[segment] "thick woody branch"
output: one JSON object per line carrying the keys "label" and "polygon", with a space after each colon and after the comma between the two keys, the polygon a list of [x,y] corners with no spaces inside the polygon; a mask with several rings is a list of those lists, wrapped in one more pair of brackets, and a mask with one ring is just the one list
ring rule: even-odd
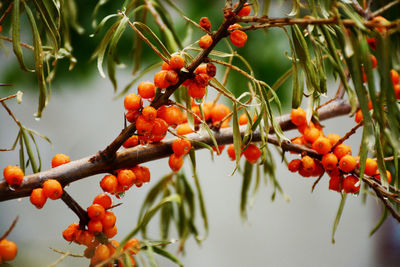
{"label": "thick woody branch", "polygon": [[[0,180],[0,201],[2,201],[29,196],[33,189],[41,186],[45,180],[52,179],[56,179],[64,186],[78,180],[101,173],[109,173],[116,169],[132,167],[138,164],[155,160],[167,157],[172,153],[172,143],[174,138],[163,142],[127,149],[117,152],[115,158],[111,162],[101,161],[96,161],[90,160],[95,156],[91,156],[77,160],[71,162],[52,169],[26,176],[21,186],[14,191],[10,189],[4,180]],[[347,100],[337,100],[319,109],[319,119],[324,120],[350,113],[351,108]],[[233,134],[231,128],[221,129],[221,130],[215,134],[215,138],[220,145],[233,143]],[[316,152],[303,146],[300,146],[286,142],[281,142],[282,149],[305,153],[317,157]],[[283,131],[295,129],[295,125],[291,123],[290,115],[285,115],[276,119]],[[206,143],[213,146],[212,140],[209,135],[204,136],[200,136],[196,133],[185,136],[190,140]],[[253,141],[260,141],[261,135],[258,130],[253,133]],[[278,145],[278,141],[269,135],[268,142]],[[241,131],[244,134],[246,126],[242,126]],[[194,149],[201,149],[202,147],[194,145]],[[269,133],[273,134],[273,129],[270,129]]]}

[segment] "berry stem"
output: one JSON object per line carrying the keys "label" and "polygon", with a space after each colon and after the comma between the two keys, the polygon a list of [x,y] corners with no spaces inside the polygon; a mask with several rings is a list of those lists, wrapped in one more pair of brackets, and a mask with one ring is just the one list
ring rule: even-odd
{"label": "berry stem", "polygon": [[61,198],[64,203],[78,216],[79,220],[79,226],[82,230],[86,226],[89,221],[89,218],[87,213],[86,210],[83,209],[64,189]]}

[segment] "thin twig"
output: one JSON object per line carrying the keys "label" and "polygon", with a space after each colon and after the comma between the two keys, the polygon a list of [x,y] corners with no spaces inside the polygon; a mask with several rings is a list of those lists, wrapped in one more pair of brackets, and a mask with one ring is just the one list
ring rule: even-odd
{"label": "thin twig", "polygon": [[311,192],[313,192],[316,186],[319,182],[323,176],[325,174],[321,174],[323,175],[320,175],[318,179],[314,182],[312,187]]}
{"label": "thin twig", "polygon": [[80,228],[84,229],[84,228],[87,224],[89,222],[89,218],[87,212],[65,191],[65,187],[63,190],[63,193],[61,197],[62,201],[77,215],[80,221],[79,220],[79,224]]}
{"label": "thin twig", "polygon": [[189,18],[183,15],[181,15],[184,19],[193,25],[197,28],[205,32],[206,33],[211,35],[212,34],[211,31],[208,30],[202,27],[197,23]]}
{"label": "thin twig", "polygon": [[[33,51],[34,49],[34,47],[28,44],[21,42],[20,43],[21,46]],[[0,36],[0,39],[10,42],[13,42],[12,38],[11,38],[4,36]]]}
{"label": "thin twig", "polygon": [[351,136],[354,134],[355,134],[356,130],[362,126],[363,126],[363,121],[361,121],[348,132],[332,146],[331,151],[333,151],[337,146],[341,144]]}
{"label": "thin twig", "polygon": [[394,6],[395,5],[400,4],[400,0],[396,0],[392,2],[391,2],[379,9],[371,13],[372,17],[378,16],[379,15],[383,13],[387,10]]}
{"label": "thin twig", "polygon": [[18,96],[18,92],[17,94],[15,94],[2,98],[0,98],[0,102],[6,101],[6,100],[14,98]]}
{"label": "thin twig", "polygon": [[66,252],[50,247],[51,250],[57,253],[65,255],[66,254],[68,254],[68,256],[82,258],[80,257],[84,257],[84,255],[80,254],[73,254],[68,251]]}
{"label": "thin twig", "polygon": [[0,24],[1,26],[5,18],[11,11],[13,7],[14,2],[11,2],[8,7],[4,13],[0,18]]}
{"label": "thin twig", "polygon": [[7,231],[0,237],[0,241],[6,238],[7,238],[7,237],[11,232],[14,228],[19,218],[18,215],[13,221]]}

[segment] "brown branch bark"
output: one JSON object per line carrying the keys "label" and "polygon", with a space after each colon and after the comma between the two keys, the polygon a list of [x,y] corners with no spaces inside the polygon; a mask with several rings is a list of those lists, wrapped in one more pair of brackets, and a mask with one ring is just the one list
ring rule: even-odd
{"label": "brown branch bark", "polygon": [[[131,167],[138,164],[168,157],[172,152],[171,146],[174,139],[170,139],[159,143],[127,149],[117,152],[114,160],[109,162],[103,161],[92,161],[93,156],[82,158],[60,166],[55,168],[26,176],[21,186],[14,191],[9,188],[5,180],[0,180],[0,201],[2,201],[29,196],[33,189],[41,186],[45,180],[52,179],[56,179],[64,186],[68,184],[87,177],[102,173],[109,173],[116,169]],[[347,100],[337,100],[324,107],[319,110],[319,119],[323,120],[350,113],[351,107]],[[232,128],[225,128],[214,134],[219,145],[228,144],[233,142]],[[303,146],[292,144],[288,142],[281,142],[282,149],[305,153],[316,157],[320,156],[316,152]],[[276,118],[283,131],[295,129],[295,125],[291,123],[289,114]],[[185,135],[190,140],[206,143],[212,145],[212,139],[208,136],[200,136],[196,134]],[[253,133],[253,141],[260,141],[261,134],[258,130]],[[270,136],[268,141],[273,144],[278,145],[279,143],[274,137]],[[243,135],[246,126],[242,126],[241,131]],[[201,149],[202,147],[194,145],[194,149]],[[273,129],[270,129],[269,133],[273,134]]]}

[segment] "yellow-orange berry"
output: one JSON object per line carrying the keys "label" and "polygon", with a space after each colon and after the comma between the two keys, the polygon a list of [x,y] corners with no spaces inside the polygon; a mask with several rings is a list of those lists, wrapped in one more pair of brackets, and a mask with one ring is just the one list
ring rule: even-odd
{"label": "yellow-orange berry", "polygon": [[101,221],[103,226],[103,230],[106,229],[114,227],[114,226],[116,222],[116,217],[113,212],[109,211],[105,211],[105,213],[103,219]]}
{"label": "yellow-orange berry", "polygon": [[313,143],[321,136],[321,131],[315,127],[307,127],[304,131],[304,139],[308,142],[312,144]]}
{"label": "yellow-orange berry", "polygon": [[142,98],[146,99],[153,98],[155,95],[155,91],[156,87],[155,87],[154,83],[153,83],[149,81],[144,81],[140,83],[139,82],[138,89],[138,93]]}
{"label": "yellow-orange berry", "polygon": [[178,70],[184,67],[185,65],[185,61],[183,57],[179,55],[174,55],[170,58],[169,63],[169,67],[172,69],[178,69]]}
{"label": "yellow-orange berry", "polygon": [[343,156],[347,155],[351,155],[351,147],[342,143],[335,147],[334,151],[333,152],[337,157],[340,160]]}
{"label": "yellow-orange berry", "polygon": [[199,41],[199,44],[200,48],[205,49],[207,49],[213,42],[213,40],[211,36],[207,34],[203,36],[202,36]]}
{"label": "yellow-orange berry", "polygon": [[98,204],[91,204],[87,209],[88,216],[93,220],[100,220],[104,218],[105,211],[104,207]]}
{"label": "yellow-orange berry", "polygon": [[361,109],[359,109],[356,113],[355,117],[355,121],[356,123],[360,123],[363,119],[363,115]]}
{"label": "yellow-orange berry", "polygon": [[125,187],[131,187],[133,184],[136,178],[135,174],[131,171],[133,170],[126,169],[122,169],[124,170],[119,171],[117,176],[118,182],[119,184]]}
{"label": "yellow-orange berry", "polygon": [[102,194],[97,195],[94,199],[92,203],[101,205],[104,209],[109,209],[112,205],[112,200],[110,196],[104,193],[100,193]]}
{"label": "yellow-orange berry", "polygon": [[355,193],[359,192],[360,186],[360,182],[358,178],[352,175],[349,175],[343,179],[343,188],[346,194],[347,193]]}
{"label": "yellow-orange berry", "polygon": [[194,131],[190,126],[188,123],[184,123],[180,125],[179,125],[176,130],[176,133],[179,135],[184,135],[189,134],[194,132]]}
{"label": "yellow-orange berry", "polygon": [[252,144],[250,144],[243,153],[245,157],[250,163],[255,164],[260,156],[261,156],[261,151],[256,145]]}
{"label": "yellow-orange berry", "polygon": [[300,107],[296,109],[292,109],[290,116],[292,123],[296,125],[296,126],[305,125],[306,123],[306,112]]}
{"label": "yellow-orange berry", "polygon": [[142,111],[142,115],[144,119],[150,122],[154,122],[154,121],[157,116],[157,110],[151,106],[145,106]]}
{"label": "yellow-orange berry", "polygon": [[171,155],[168,162],[170,167],[173,172],[178,172],[181,168],[184,162],[184,161],[183,157],[175,155],[176,154],[171,154]]}
{"label": "yellow-orange berry", "polygon": [[[251,6],[247,3],[245,3],[242,8],[241,8],[237,14],[239,16],[248,16],[250,14],[251,10]],[[235,9],[238,4],[235,4],[234,7]]]}
{"label": "yellow-orange berry", "polygon": [[189,140],[182,138],[181,138],[173,141],[172,148],[173,151],[176,156],[181,156],[185,155],[190,152],[191,147],[191,143]]}
{"label": "yellow-orange berry", "polygon": [[30,196],[30,200],[32,204],[36,206],[36,208],[41,209],[45,204],[47,200],[47,197],[45,196],[42,188],[35,188],[37,189],[33,189]]}
{"label": "yellow-orange berry", "polygon": [[101,244],[97,246],[95,250],[94,257],[95,257],[100,261],[107,260],[105,259],[109,258],[110,254],[109,248],[105,245],[103,244]]}
{"label": "yellow-orange berry", "polygon": [[107,237],[107,238],[111,238],[115,236],[118,232],[117,227],[114,225],[113,227],[107,228],[104,229],[103,232]]}
{"label": "yellow-orange berry", "polygon": [[124,105],[125,109],[130,110],[137,110],[141,108],[143,104],[141,97],[133,93],[132,93],[125,96],[124,101]]}
{"label": "yellow-orange berry", "polygon": [[365,168],[364,173],[369,176],[373,176],[376,172],[378,168],[377,162],[374,160],[370,158],[367,158],[365,164]]}
{"label": "yellow-orange berry", "polygon": [[200,84],[196,82],[193,82],[189,84],[188,89],[188,93],[192,98],[196,98],[199,99],[204,97],[206,91],[206,87],[201,85]]}
{"label": "yellow-orange berry", "polygon": [[133,255],[137,254],[140,250],[140,242],[135,238],[131,238],[133,239],[128,240],[126,244],[124,245],[123,249],[124,251],[128,251],[132,256],[133,253]]}
{"label": "yellow-orange berry", "polygon": [[316,150],[318,153],[323,155],[329,153],[330,149],[331,151],[332,146],[328,138],[327,138],[320,136],[317,140],[312,143],[312,149]]}
{"label": "yellow-orange berry", "polygon": [[161,89],[165,89],[166,88],[170,85],[167,80],[166,78],[167,72],[166,70],[163,70],[155,74],[154,78],[154,82],[155,86]]}
{"label": "yellow-orange berry", "polygon": [[204,29],[209,31],[211,28],[211,23],[209,19],[207,18],[209,17],[202,17],[200,20],[200,26]]}
{"label": "yellow-orange berry", "polygon": [[234,30],[230,35],[229,37],[233,45],[237,46],[238,47],[243,47],[247,41],[247,34],[244,32],[240,30]]}
{"label": "yellow-orange berry", "polygon": [[78,230],[79,225],[78,223],[74,223],[70,225],[62,232],[63,237],[66,241],[71,242],[75,240],[76,238],[76,234]]}
{"label": "yellow-orange berry", "polygon": [[56,154],[52,159],[52,168],[54,168],[63,164],[69,163],[70,161],[70,160],[69,156],[68,156],[64,154]]}
{"label": "yellow-orange berry", "polygon": [[4,239],[0,241],[0,257],[1,257],[3,261],[9,261],[13,260],[16,256],[18,251],[18,246],[12,241],[6,240],[8,239]]}
{"label": "yellow-orange berry", "polygon": [[20,186],[22,182],[24,177],[24,173],[21,168],[17,167],[19,166],[13,166],[9,165],[4,168],[3,173],[4,178],[8,184],[8,185],[13,186]]}
{"label": "yellow-orange berry", "polygon": [[331,153],[330,153],[323,155],[321,162],[325,170],[334,170],[336,168],[338,161],[338,160],[335,154]]}
{"label": "yellow-orange berry", "polygon": [[331,134],[328,134],[327,138],[329,139],[332,146],[336,144],[340,139],[341,137],[337,134],[329,133]]}
{"label": "yellow-orange berry", "polygon": [[314,159],[306,155],[301,160],[302,164],[302,168],[307,172],[311,173],[315,170],[316,166]]}
{"label": "yellow-orange berry", "polygon": [[88,223],[88,232],[94,234],[101,233],[103,230],[103,226],[100,220],[96,220],[91,219]]}
{"label": "yellow-orange berry", "polygon": [[113,194],[115,193],[118,185],[118,181],[116,177],[113,175],[107,175],[101,180],[100,185],[100,186],[103,190],[104,191]]}
{"label": "yellow-orange berry", "polygon": [[218,122],[225,118],[230,112],[230,110],[226,105],[222,104],[215,104],[213,108],[211,110],[211,118],[213,122]]}
{"label": "yellow-orange berry", "polygon": [[342,171],[346,172],[350,172],[350,171],[354,170],[357,164],[357,162],[355,158],[353,156],[349,155],[346,155],[342,157],[339,162],[339,167]]}
{"label": "yellow-orange berry", "polygon": [[53,179],[48,179],[50,180],[46,180],[43,185],[43,192],[45,196],[53,200],[57,199],[61,197],[63,193],[63,190],[61,185],[57,180]]}
{"label": "yellow-orange berry", "polygon": [[139,143],[139,137],[137,135],[133,135],[127,139],[123,144],[124,149],[125,148],[129,148],[137,146]]}
{"label": "yellow-orange berry", "polygon": [[294,172],[300,171],[299,170],[301,166],[302,162],[300,159],[295,159],[291,161],[290,161],[288,165],[288,167],[289,171]]}

